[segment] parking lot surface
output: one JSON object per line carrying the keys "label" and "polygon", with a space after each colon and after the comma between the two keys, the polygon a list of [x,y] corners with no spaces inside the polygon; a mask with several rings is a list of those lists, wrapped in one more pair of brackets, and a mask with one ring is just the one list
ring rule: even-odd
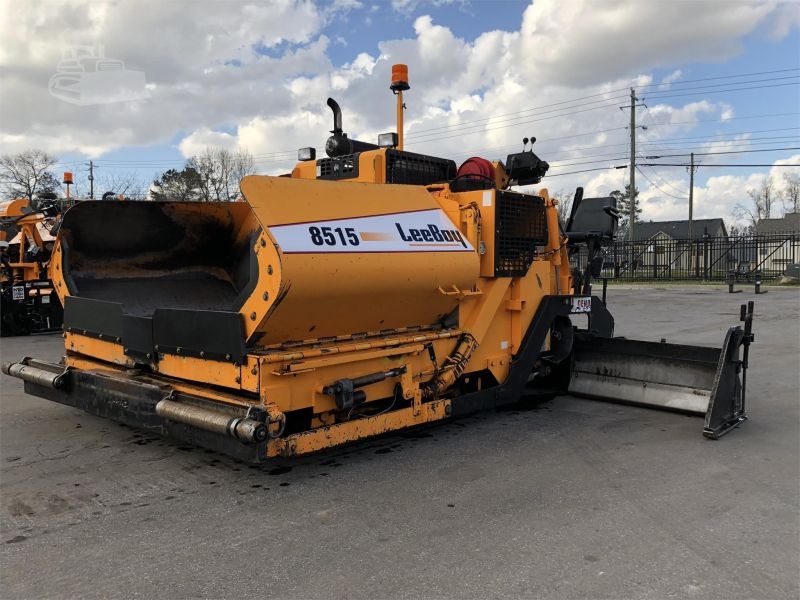
{"label": "parking lot surface", "polygon": [[[560,396],[539,406],[524,405],[364,442],[309,457],[254,468],[219,455],[140,434],[135,430],[24,394],[21,381],[2,376],[0,410],[0,595],[4,598],[659,598],[800,598],[800,291],[776,288],[761,296],[701,287],[610,289],[609,307],[616,320],[618,336],[720,346],[727,327],[738,323],[739,303],[755,299],[755,337],[748,374],[748,422],[717,442],[702,438],[702,418]],[[60,336],[2,339],[2,360],[30,356],[55,360],[62,353]]]}

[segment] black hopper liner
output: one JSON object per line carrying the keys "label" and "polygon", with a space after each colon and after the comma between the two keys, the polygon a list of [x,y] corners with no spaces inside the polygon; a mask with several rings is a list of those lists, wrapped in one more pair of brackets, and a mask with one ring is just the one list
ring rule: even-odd
{"label": "black hopper liner", "polygon": [[257,285],[258,265],[252,249],[261,231],[247,204],[239,203],[214,204],[175,202],[106,202],[82,202],[65,215],[60,237],[63,254],[63,270],[70,294],[66,299],[64,329],[122,344],[126,354],[145,364],[157,360],[159,351],[240,363],[245,356],[243,323],[239,310]]}
{"label": "black hopper liner", "polygon": [[70,296],[65,301],[65,329],[70,332],[77,333],[98,339],[122,344],[125,354],[142,363],[151,363],[157,359],[159,352],[242,364],[246,356],[244,323],[239,312],[168,309],[157,309],[151,318],[123,314],[123,304]]}

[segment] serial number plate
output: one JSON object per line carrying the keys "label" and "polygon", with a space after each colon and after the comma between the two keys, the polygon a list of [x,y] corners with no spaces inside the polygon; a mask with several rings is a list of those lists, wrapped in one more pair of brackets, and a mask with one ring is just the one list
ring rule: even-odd
{"label": "serial number plate", "polygon": [[580,313],[591,313],[591,297],[573,297],[571,300],[571,314]]}

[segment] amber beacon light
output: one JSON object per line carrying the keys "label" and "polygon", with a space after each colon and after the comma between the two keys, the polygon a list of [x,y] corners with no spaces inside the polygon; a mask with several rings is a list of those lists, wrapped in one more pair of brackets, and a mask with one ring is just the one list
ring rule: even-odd
{"label": "amber beacon light", "polygon": [[392,79],[390,89],[397,95],[397,121],[398,143],[398,149],[403,150],[404,137],[403,124],[403,111],[405,107],[403,100],[403,91],[410,89],[408,73],[408,66],[404,64],[394,64],[392,67]]}

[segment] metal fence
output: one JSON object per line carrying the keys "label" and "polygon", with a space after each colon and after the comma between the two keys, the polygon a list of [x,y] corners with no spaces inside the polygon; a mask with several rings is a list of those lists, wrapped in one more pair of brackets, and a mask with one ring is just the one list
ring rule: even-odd
{"label": "metal fence", "polygon": [[[737,279],[748,280],[759,272],[764,280],[779,278],[790,264],[800,262],[800,232],[790,232],[736,237],[717,237],[705,236],[692,240],[657,236],[645,241],[616,241],[606,248],[601,277],[623,282],[680,281],[725,281],[732,272]],[[582,249],[572,257],[573,267],[583,269],[586,264],[586,248]]]}

